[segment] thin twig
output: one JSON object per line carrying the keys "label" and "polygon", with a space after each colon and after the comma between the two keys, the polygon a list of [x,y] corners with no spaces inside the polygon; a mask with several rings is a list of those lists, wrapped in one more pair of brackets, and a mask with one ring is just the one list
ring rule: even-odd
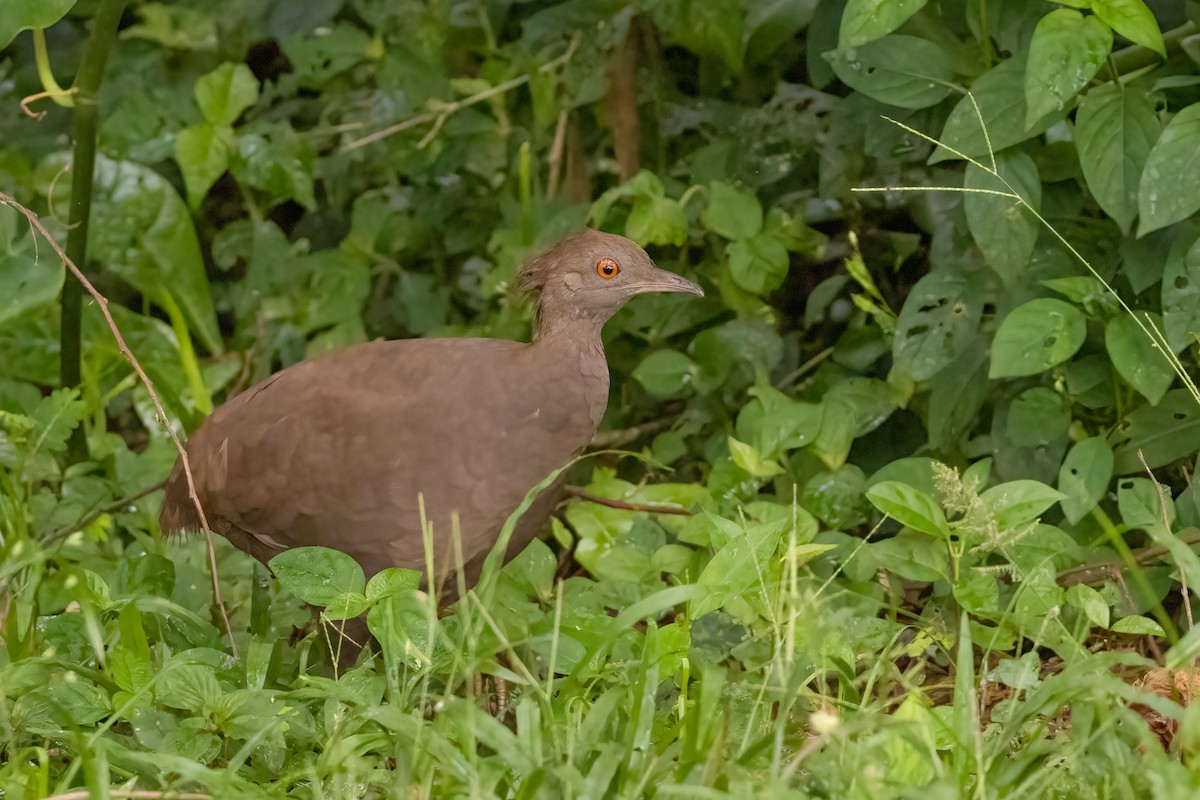
{"label": "thin twig", "polygon": [[434,122],[434,126],[422,139],[418,145],[419,149],[425,147],[441,129],[448,117],[460,110],[514,89],[528,82],[533,75],[548,72],[556,69],[570,60],[579,44],[579,37],[575,36],[563,54],[534,71],[494,86],[463,99],[443,104],[435,111],[428,111],[358,139],[346,143],[342,148],[342,152],[348,152],[368,145],[428,122]]}
{"label": "thin twig", "polygon": [[126,496],[106,504],[95,507],[70,525],[55,529],[43,539],[43,545],[52,543],[76,530],[85,528],[101,516],[119,510],[156,491],[163,489],[165,481],[154,484],[132,495]]}
{"label": "thin twig", "polygon": [[616,509],[673,515],[691,516],[692,511],[676,506],[671,506],[660,504],[631,503],[619,500],[597,496],[590,493],[583,488],[567,485],[564,490],[570,494],[588,502]]}
{"label": "thin twig", "polygon": [[209,525],[197,493],[186,450],[170,424],[164,408],[150,380],[139,362],[127,345],[109,309],[109,301],[94,286],[46,229],[36,214],[6,194],[0,191],[0,204],[12,207],[25,216],[29,222],[49,244],[61,261],[65,265],[98,305],[121,352],[130,363],[147,391],[155,407],[158,417],[177,450],[182,464],[187,483],[189,496],[195,507],[207,540],[214,596],[214,600],[220,612],[232,654],[235,659],[239,658],[232,628],[220,591],[215,550]]}
{"label": "thin twig", "polygon": [[[1156,478],[1144,457],[1143,451],[1140,447],[1137,452],[1138,459],[1149,476],[1156,489],[1160,502],[1164,527],[1164,535],[1169,536],[1171,535],[1169,514],[1163,488]],[[1181,587],[1181,594],[1188,623],[1189,630],[1194,627],[1194,623],[1187,581],[1187,574],[1183,564],[1179,564],[1179,571]]]}
{"label": "thin twig", "polygon": [[657,432],[667,428],[672,424],[673,419],[665,418],[625,428],[599,432],[595,435],[590,443],[590,447],[594,449],[610,449],[619,448],[648,434]]}
{"label": "thin twig", "polygon": [[[1086,583],[1090,584],[1112,577],[1114,573],[1122,572],[1126,567],[1120,560],[1106,559],[1064,569],[1058,573],[1057,578],[1061,585],[1068,586],[1078,583]],[[1168,548],[1156,545],[1133,551],[1134,561],[1138,564],[1147,564],[1169,553]],[[1178,536],[1179,541],[1189,546],[1200,543],[1200,530],[1189,534],[1185,533]]]}
{"label": "thin twig", "polygon": [[548,174],[546,190],[546,196],[548,200],[553,200],[557,193],[562,163],[562,159],[565,147],[565,136],[568,119],[568,109],[563,109],[559,114],[556,126],[555,134],[548,158]]}

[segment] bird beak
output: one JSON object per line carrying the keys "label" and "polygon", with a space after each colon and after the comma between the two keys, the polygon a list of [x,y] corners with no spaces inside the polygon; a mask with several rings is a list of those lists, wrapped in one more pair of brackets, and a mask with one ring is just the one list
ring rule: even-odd
{"label": "bird beak", "polygon": [[631,296],[645,293],[660,292],[690,293],[702,297],[704,296],[704,291],[699,285],[674,273],[654,267],[650,273],[636,282],[625,286],[627,295]]}

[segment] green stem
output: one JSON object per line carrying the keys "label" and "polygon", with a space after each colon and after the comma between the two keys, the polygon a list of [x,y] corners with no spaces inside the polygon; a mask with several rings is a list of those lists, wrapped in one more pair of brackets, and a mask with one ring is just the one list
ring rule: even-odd
{"label": "green stem", "polygon": [[62,89],[57,82],[50,65],[46,43],[44,29],[35,27],[32,31],[33,37],[36,68],[39,77],[47,96],[57,104],[64,107],[74,107],[74,102],[72,92]]}
{"label": "green stem", "polygon": [[[73,177],[66,254],[79,269],[86,268],[88,227],[90,218],[97,135],[97,92],[103,77],[106,62],[114,41],[126,0],[101,0],[73,88],[76,94],[72,123],[72,136],[74,140]],[[64,285],[62,295],[61,348],[60,378],[63,387],[76,386],[80,383],[82,286],[76,281],[68,280]],[[83,461],[89,456],[86,437],[81,427],[75,429],[69,442],[68,457],[71,462]]]}
{"label": "green stem", "polygon": [[166,311],[178,343],[181,364],[190,389],[195,407],[203,416],[209,415],[213,409],[211,395],[203,379],[198,361],[195,355],[185,317],[170,291],[163,287],[157,300]]}
{"label": "green stem", "polygon": [[1109,542],[1116,551],[1131,578],[1135,582],[1147,601],[1153,602],[1149,610],[1162,627],[1168,640],[1173,644],[1179,640],[1179,632],[1156,595],[1137,558],[1124,540],[1120,531],[1101,507],[1097,505],[1091,512],[1093,519],[1098,523]]}
{"label": "green stem", "polygon": [[[1112,61],[1118,72],[1122,75],[1149,66],[1158,64],[1162,62],[1162,57],[1151,49],[1138,45],[1133,45],[1111,54]],[[1180,44],[1183,39],[1197,32],[1197,24],[1189,20],[1182,25],[1163,33],[1164,47],[1169,56]]]}

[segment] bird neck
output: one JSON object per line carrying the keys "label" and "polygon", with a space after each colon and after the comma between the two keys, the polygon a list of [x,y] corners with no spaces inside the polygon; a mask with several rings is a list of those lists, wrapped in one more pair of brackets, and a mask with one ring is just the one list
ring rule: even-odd
{"label": "bird neck", "polygon": [[578,400],[582,402],[593,433],[599,426],[608,400],[609,374],[601,336],[601,325],[592,320],[567,320],[560,318],[552,325],[538,325],[531,348],[540,355],[546,371],[569,375],[566,385],[579,386]]}
{"label": "bird neck", "polygon": [[536,323],[532,341],[536,345],[544,343],[552,347],[572,347],[584,352],[595,351],[603,358],[603,346],[601,336],[602,322],[587,316],[569,316],[556,314],[552,316],[548,315],[540,315]]}

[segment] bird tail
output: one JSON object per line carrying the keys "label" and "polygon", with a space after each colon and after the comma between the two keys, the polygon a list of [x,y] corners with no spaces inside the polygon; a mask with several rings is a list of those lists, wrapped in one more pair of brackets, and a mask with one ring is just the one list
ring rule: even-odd
{"label": "bird tail", "polygon": [[187,479],[183,469],[183,463],[181,459],[176,462],[171,474],[164,484],[165,493],[159,516],[160,529],[165,536],[181,535],[187,531],[198,531],[203,528],[193,500],[189,495]]}

